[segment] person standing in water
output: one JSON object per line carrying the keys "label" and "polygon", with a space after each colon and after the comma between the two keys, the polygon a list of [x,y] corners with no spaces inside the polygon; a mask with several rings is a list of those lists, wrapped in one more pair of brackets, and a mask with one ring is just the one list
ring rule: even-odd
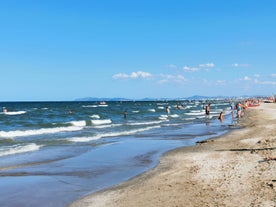
{"label": "person standing in water", "polygon": [[168,106],[166,108],[166,113],[169,114],[170,114],[170,110]]}
{"label": "person standing in water", "polygon": [[206,115],[209,115],[210,113],[210,106],[211,104],[210,103],[205,107],[205,111]]}
{"label": "person standing in water", "polygon": [[231,106],[231,108],[232,120],[234,117],[234,115],[235,111],[234,113],[235,109],[235,104],[233,103],[229,106]]}
{"label": "person standing in water", "polygon": [[222,123],[224,120],[224,116],[223,112],[220,112],[220,114],[218,118]]}
{"label": "person standing in water", "polygon": [[127,116],[127,111],[124,111],[124,117],[126,120]]}

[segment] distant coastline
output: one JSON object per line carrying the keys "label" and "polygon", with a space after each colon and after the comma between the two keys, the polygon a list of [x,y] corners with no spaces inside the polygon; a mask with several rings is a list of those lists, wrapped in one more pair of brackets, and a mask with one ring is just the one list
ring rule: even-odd
{"label": "distant coastline", "polygon": [[103,102],[101,101],[110,102],[117,102],[138,101],[144,101],[142,102],[151,101],[196,101],[217,100],[241,100],[255,98],[262,99],[273,98],[273,96],[276,100],[276,94],[272,95],[251,95],[231,96],[206,96],[196,95],[188,97],[184,97],[168,98],[164,97],[160,98],[147,98],[149,97],[143,98],[128,98],[116,97],[112,98],[104,97],[87,97],[79,98],[68,100],[11,100],[0,100],[0,103],[13,103],[36,102],[36,103],[43,102],[45,103],[50,102],[48,103],[57,102]]}
{"label": "distant coastline", "polygon": [[170,98],[143,98],[139,99],[121,98],[106,98],[90,97],[78,98],[73,101],[93,101],[97,102],[102,101],[166,101],[191,100],[216,100],[235,99],[239,99],[258,98],[265,98],[268,96],[266,95],[252,95],[234,96],[207,96],[196,95],[188,97]]}

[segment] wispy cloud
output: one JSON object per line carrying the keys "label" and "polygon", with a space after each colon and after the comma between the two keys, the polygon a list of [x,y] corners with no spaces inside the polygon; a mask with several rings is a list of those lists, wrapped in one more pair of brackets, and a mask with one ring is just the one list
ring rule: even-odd
{"label": "wispy cloud", "polygon": [[233,62],[232,67],[236,68],[240,67],[244,68],[249,67],[249,64],[239,63],[234,63]]}
{"label": "wispy cloud", "polygon": [[131,74],[121,73],[116,74],[111,77],[114,79],[131,79],[144,78],[148,78],[152,76],[150,73],[141,71],[136,71],[138,72],[132,72]]}
{"label": "wispy cloud", "polygon": [[192,67],[184,66],[183,69],[184,71],[189,72],[195,72],[199,70],[200,69],[196,67]]}
{"label": "wispy cloud", "polygon": [[246,76],[242,78],[243,81],[247,81],[251,80],[251,78],[247,76]]}
{"label": "wispy cloud", "polygon": [[257,84],[266,85],[276,85],[276,81],[263,81],[255,80],[256,85]]}
{"label": "wispy cloud", "polygon": [[207,63],[203,64],[199,64],[199,67],[204,68],[211,68],[215,67],[215,64],[213,63]]}
{"label": "wispy cloud", "polygon": [[215,67],[215,64],[213,63],[202,63],[204,64],[200,64],[196,67],[194,67],[184,66],[183,69],[184,71],[189,72],[195,72],[200,70],[204,70],[203,69],[207,71],[211,68]]}
{"label": "wispy cloud", "polygon": [[163,74],[158,75],[162,78],[157,82],[161,84],[162,84],[170,82],[174,82],[181,83],[188,81],[187,80],[184,76],[180,75],[173,75]]}
{"label": "wispy cloud", "polygon": [[[276,74],[271,74],[267,76],[263,77],[264,78],[267,80],[259,80],[261,76],[257,74],[256,75],[255,73],[254,78],[255,76],[254,83],[262,85],[276,85],[276,81],[274,81],[276,77]],[[271,80],[268,80],[269,79]]]}

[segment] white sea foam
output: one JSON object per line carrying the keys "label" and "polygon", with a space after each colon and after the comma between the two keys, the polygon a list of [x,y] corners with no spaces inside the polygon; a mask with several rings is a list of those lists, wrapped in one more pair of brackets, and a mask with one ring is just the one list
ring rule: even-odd
{"label": "white sea foam", "polygon": [[161,116],[157,119],[163,120],[167,120],[169,118],[167,117],[161,117]]}
{"label": "white sea foam", "polygon": [[220,112],[223,112],[223,110],[217,110],[216,111],[212,111],[211,110],[210,115],[216,116],[219,116]]}
{"label": "white sea foam", "polygon": [[97,135],[89,137],[75,137],[68,139],[69,141],[74,142],[87,142],[100,139],[101,138],[103,138],[101,136]]}
{"label": "white sea foam", "polygon": [[80,120],[82,121],[74,121],[68,122],[74,126],[77,126],[82,127],[86,126],[86,121],[84,120]]}
{"label": "white sea foam", "polygon": [[19,115],[24,114],[27,112],[25,111],[10,111],[6,112],[3,112],[3,114],[8,115]]}
{"label": "white sea foam", "polygon": [[184,120],[192,120],[197,119],[195,117],[192,117],[188,118],[184,118]]}
{"label": "white sea foam", "polygon": [[98,107],[98,105],[82,105],[83,108],[94,108]]}
{"label": "white sea foam", "polygon": [[0,149],[0,156],[5,156],[15,154],[27,152],[39,150],[42,146],[43,145],[37,145],[34,143],[30,143],[32,144],[24,145],[19,145],[4,147]]}
{"label": "white sea foam", "polygon": [[169,117],[176,118],[178,118],[180,116],[176,114],[171,114],[173,115],[169,115]]}
{"label": "white sea foam", "polygon": [[139,113],[139,111],[138,110],[134,110],[134,111],[131,112],[133,113]]}
{"label": "white sea foam", "polygon": [[[200,119],[206,118],[205,114],[204,116],[198,116],[195,118]],[[208,117],[211,118],[211,116]]]}
{"label": "white sea foam", "polygon": [[94,125],[101,125],[106,124],[110,124],[113,122],[109,119],[105,119],[103,120],[91,120],[91,123]]}
{"label": "white sea foam", "polygon": [[156,112],[156,110],[154,109],[148,109],[148,111],[152,112]]}
{"label": "white sea foam", "polygon": [[0,131],[0,137],[6,138],[10,138],[26,136],[30,136],[46,134],[50,134],[63,132],[76,131],[83,129],[83,127],[75,126],[68,126],[70,127],[65,127],[47,128],[43,128],[39,129],[29,130],[21,131],[23,130],[9,131]]}
{"label": "white sea foam", "polygon": [[159,106],[158,109],[164,109],[164,107],[163,106]]}
{"label": "white sea foam", "polygon": [[183,114],[195,116],[201,115],[204,115],[206,113],[204,112],[188,112]]}
{"label": "white sea foam", "polygon": [[103,128],[108,128],[121,126],[124,124],[103,124],[101,125],[96,125],[92,127],[95,128],[100,129]]}
{"label": "white sea foam", "polygon": [[168,119],[168,115],[162,115],[158,118],[161,120],[167,120]]}
{"label": "white sea foam", "polygon": [[97,106],[101,107],[108,107],[108,105],[106,104],[101,104]]}
{"label": "white sea foam", "polygon": [[207,115],[209,116],[204,115],[202,116],[197,116],[196,119],[211,119],[215,116],[211,115]]}
{"label": "white sea foam", "polygon": [[143,122],[137,122],[127,123],[127,125],[135,126],[144,125],[148,125],[159,124],[163,122],[164,121],[147,121]]}
{"label": "white sea foam", "polygon": [[160,126],[150,126],[152,127],[140,128],[142,129],[131,130],[119,132],[107,133],[99,134],[94,136],[88,137],[77,137],[69,138],[68,140],[72,142],[88,142],[93,140],[97,140],[106,137],[111,137],[124,136],[134,134],[141,132],[146,131],[157,128],[160,128]]}
{"label": "white sea foam", "polygon": [[100,116],[95,114],[90,116],[91,118],[100,119]]}
{"label": "white sea foam", "polygon": [[192,110],[189,112],[194,113],[200,113],[205,111],[203,110]]}

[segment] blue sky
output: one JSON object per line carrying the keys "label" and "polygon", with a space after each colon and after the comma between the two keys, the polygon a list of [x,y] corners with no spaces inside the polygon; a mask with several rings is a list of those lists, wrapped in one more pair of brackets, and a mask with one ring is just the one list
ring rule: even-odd
{"label": "blue sky", "polygon": [[173,98],[200,95],[214,96],[219,95],[271,95],[276,93],[276,1],[272,0],[131,0],[51,0],[44,1],[30,0],[0,0],[0,101],[52,101],[71,100],[84,97],[110,97],[142,98],[146,97],[157,98],[162,97]]}

